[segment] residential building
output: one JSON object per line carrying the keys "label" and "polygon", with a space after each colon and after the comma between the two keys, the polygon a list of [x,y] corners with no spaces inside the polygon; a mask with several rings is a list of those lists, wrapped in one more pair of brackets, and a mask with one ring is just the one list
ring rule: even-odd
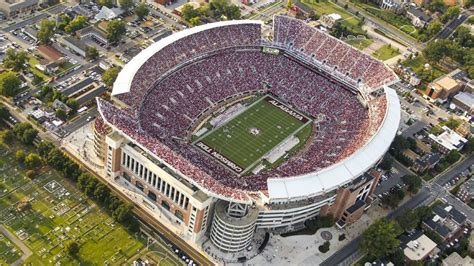
{"label": "residential building", "polygon": [[429,256],[436,252],[436,248],[437,244],[425,235],[423,234],[415,240],[413,240],[407,243],[406,246],[403,251],[405,256],[407,260],[412,261],[421,261],[425,259]]}
{"label": "residential building", "polygon": [[461,186],[457,194],[458,199],[459,198],[466,203],[470,203],[474,198],[474,179],[470,179],[461,185]]}
{"label": "residential building", "polygon": [[467,139],[463,137],[459,134],[453,130],[446,126],[442,127],[443,131],[445,131],[438,135],[430,134],[428,136],[428,140],[432,144],[436,144],[439,146],[439,150],[443,153],[447,153],[452,150],[456,150],[460,151],[464,146],[467,142]]}
{"label": "residential building", "polygon": [[14,18],[20,15],[28,14],[37,9],[39,5],[39,0],[0,0],[0,9],[7,18]]}
{"label": "residential building", "polygon": [[326,27],[326,28],[330,29],[342,18],[339,14],[333,13],[331,14],[323,15],[319,20],[322,26]]}
{"label": "residential building", "polygon": [[465,224],[467,220],[466,216],[460,212],[452,206],[448,204],[444,203],[433,207],[433,213],[431,217],[423,221],[423,227],[436,233],[444,240],[450,239],[456,236],[460,231],[462,234],[462,229]]}
{"label": "residential building", "polygon": [[439,153],[432,153],[424,155],[423,156],[415,160],[415,161],[412,167],[416,172],[421,173],[429,169],[433,169],[439,161],[440,161],[441,157]]}
{"label": "residential building", "polygon": [[87,45],[80,39],[79,39],[75,37],[67,36],[61,39],[62,44],[72,51],[83,57],[86,57],[86,49]]}
{"label": "residential building", "polygon": [[431,16],[430,16],[425,13],[424,13],[423,9],[415,7],[411,7],[407,9],[406,15],[411,21],[414,26],[423,28],[427,26],[431,20]]}

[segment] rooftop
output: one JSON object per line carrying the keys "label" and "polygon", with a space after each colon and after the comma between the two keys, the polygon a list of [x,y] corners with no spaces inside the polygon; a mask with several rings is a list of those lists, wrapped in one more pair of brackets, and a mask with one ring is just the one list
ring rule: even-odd
{"label": "rooftop", "polygon": [[460,150],[464,145],[467,141],[467,139],[466,139],[457,133],[446,126],[441,127],[444,131],[444,132],[437,136],[433,135],[434,134],[429,134],[429,138],[433,140],[440,145],[441,145],[450,151],[456,149],[456,150]]}
{"label": "rooftop", "polygon": [[425,235],[423,234],[417,239],[409,242],[404,250],[404,253],[407,258],[412,261],[416,261],[424,259],[427,255],[428,255],[436,248],[437,244]]}
{"label": "rooftop", "polygon": [[454,100],[455,99],[470,107],[474,107],[474,95],[468,92],[461,92],[454,96]]}

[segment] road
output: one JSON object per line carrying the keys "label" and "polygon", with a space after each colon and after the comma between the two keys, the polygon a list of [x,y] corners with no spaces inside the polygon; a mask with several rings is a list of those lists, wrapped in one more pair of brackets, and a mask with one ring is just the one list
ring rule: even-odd
{"label": "road", "polygon": [[33,254],[29,248],[19,239],[8,231],[3,225],[0,225],[0,232],[4,235],[12,242],[21,250],[23,254],[20,259],[19,259],[11,264],[12,266],[23,265],[23,262],[29,257]]}
{"label": "road", "polygon": [[365,18],[366,22],[374,25],[379,30],[383,32],[388,36],[395,38],[403,44],[410,46],[418,50],[423,51],[424,45],[420,43],[415,39],[405,34],[390,24],[370,14],[363,9],[353,5],[350,1],[346,0],[339,0],[336,4],[343,8],[347,4],[348,8],[346,10],[355,16],[357,12]]}
{"label": "road", "polygon": [[34,16],[19,22],[7,27],[3,28],[3,31],[8,32],[16,29],[21,28],[28,25],[34,24],[39,21],[50,16],[49,14],[41,13],[40,14],[34,15]]}
{"label": "road", "polygon": [[65,136],[77,130],[89,122],[87,117],[96,117],[98,113],[96,106],[94,105],[95,106],[82,113],[76,118],[61,126],[61,129],[65,132]]}
{"label": "road", "polygon": [[451,36],[451,35],[455,30],[458,27],[473,13],[469,11],[466,11],[462,13],[457,17],[446,24],[445,27],[432,39],[445,39]]}

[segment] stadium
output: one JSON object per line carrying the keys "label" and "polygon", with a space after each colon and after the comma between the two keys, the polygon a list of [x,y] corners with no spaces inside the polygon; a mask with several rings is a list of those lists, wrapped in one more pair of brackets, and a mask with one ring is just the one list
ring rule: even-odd
{"label": "stadium", "polygon": [[260,21],[245,20],[216,22],[184,30],[162,39],[141,52],[122,69],[114,83],[111,102],[97,99],[100,118],[96,120],[96,136],[104,143],[96,146],[106,162],[106,172],[111,182],[126,182],[143,194],[145,205],[177,226],[186,238],[197,242],[208,236],[215,246],[224,252],[239,252],[249,246],[256,230],[283,232],[300,228],[306,220],[317,215],[333,215],[341,228],[354,221],[370,206],[371,196],[381,174],[373,169],[384,155],[396,134],[400,118],[398,96],[388,86],[398,81],[398,77],[384,64],[337,39],[295,18],[279,15],[274,17],[270,35],[263,35],[266,26]]}

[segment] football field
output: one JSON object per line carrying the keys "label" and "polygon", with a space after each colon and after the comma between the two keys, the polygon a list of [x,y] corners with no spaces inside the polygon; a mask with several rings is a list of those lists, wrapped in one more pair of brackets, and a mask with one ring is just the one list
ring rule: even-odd
{"label": "football field", "polygon": [[310,119],[280,102],[272,97],[265,96],[258,100],[237,116],[223,125],[211,131],[195,142],[197,147],[222,163],[235,172],[241,174],[253,166],[266,154],[283,141],[290,136],[294,135],[310,123]]}

